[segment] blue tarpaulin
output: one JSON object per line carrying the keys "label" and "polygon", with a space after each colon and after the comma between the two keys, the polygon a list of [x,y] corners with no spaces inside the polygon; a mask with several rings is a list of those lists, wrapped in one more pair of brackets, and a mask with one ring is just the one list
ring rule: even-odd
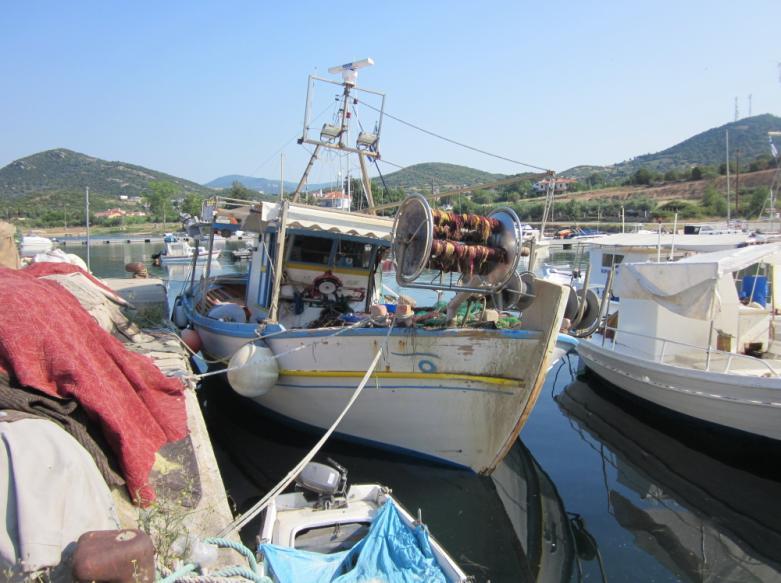
{"label": "blue tarpaulin", "polygon": [[447,579],[437,563],[431,548],[427,530],[423,525],[411,528],[404,524],[393,501],[389,499],[377,513],[366,536],[349,550],[331,554],[304,551],[270,544],[262,544],[260,548],[274,576],[282,583],[304,582],[317,583],[356,583],[360,581],[374,580],[391,583],[429,582],[446,583]]}

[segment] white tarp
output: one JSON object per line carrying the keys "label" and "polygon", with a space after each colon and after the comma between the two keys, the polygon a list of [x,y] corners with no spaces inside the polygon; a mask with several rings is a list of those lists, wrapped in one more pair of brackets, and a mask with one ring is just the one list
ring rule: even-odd
{"label": "white tarp", "polygon": [[677,314],[688,317],[706,320],[720,308],[716,287],[719,279],[723,276],[759,263],[781,264],[781,243],[773,243],[696,255],[671,263],[634,263],[622,264],[614,290],[614,294],[622,298],[651,300]]}
{"label": "white tarp", "polygon": [[612,247],[625,249],[630,248],[655,248],[658,244],[662,249],[669,250],[674,246],[677,250],[704,253],[736,248],[740,245],[752,241],[752,237],[747,233],[702,235],[664,234],[660,235],[656,234],[619,233],[593,239],[589,243],[595,247],[599,247],[604,249]]}
{"label": "white tarp", "polygon": [[[289,203],[287,218],[287,228],[299,228],[324,231],[339,234],[379,239],[390,241],[394,218],[355,213],[299,204]],[[277,203],[264,202],[249,209],[248,215],[243,225],[246,230],[259,231],[264,225],[277,220],[281,213],[282,204]],[[237,216],[244,213],[237,209],[230,212]]]}

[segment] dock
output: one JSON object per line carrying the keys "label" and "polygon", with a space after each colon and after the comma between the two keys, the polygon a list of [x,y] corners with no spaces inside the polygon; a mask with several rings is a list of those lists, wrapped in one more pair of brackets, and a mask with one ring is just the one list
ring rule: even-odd
{"label": "dock", "polygon": [[[105,552],[121,561],[132,559],[117,548],[126,540],[118,535],[111,547],[96,551],[87,541],[118,528],[144,531],[151,538],[158,575],[194,564],[189,548],[207,548],[208,562],[203,564],[204,574],[225,567],[246,566],[248,561],[233,549],[218,549],[206,542],[234,520],[196,392],[197,378],[192,369],[189,351],[168,321],[166,290],[161,279],[113,279],[98,281],[79,269],[62,269],[61,264],[49,264],[51,268],[23,270],[8,276],[5,298],[17,298],[3,340],[21,352],[0,384],[4,395],[1,425],[6,447],[0,449],[9,470],[0,483],[16,492],[15,498],[6,500],[4,522],[13,547],[3,547],[2,562],[9,576],[70,578],[82,546],[76,542],[86,534],[84,554],[98,564]],[[87,346],[70,360],[67,354],[55,354],[74,345],[49,339],[54,335],[72,336],[80,325],[88,342],[104,342],[93,351]],[[126,354],[90,322],[90,317],[130,351],[150,358],[151,363]],[[53,318],[40,295],[47,294],[63,310],[61,318]],[[156,437],[146,442],[144,435],[150,427],[136,425],[125,433],[141,417],[155,424]],[[37,374],[41,361],[52,375],[28,384],[26,380]],[[54,382],[61,393],[30,391]],[[238,533],[231,533],[223,544],[240,544]],[[95,381],[95,376],[116,369],[118,375]],[[15,332],[23,321],[32,327],[20,336]],[[31,301],[38,307],[37,311],[18,309]],[[127,307],[106,287],[131,304]],[[144,501],[142,505],[131,499],[131,493]],[[152,375],[153,364],[163,375]],[[21,467],[25,459],[31,469]],[[43,547],[36,541],[49,540]],[[103,368],[100,362],[114,363]],[[37,514],[29,509],[41,507]]]}

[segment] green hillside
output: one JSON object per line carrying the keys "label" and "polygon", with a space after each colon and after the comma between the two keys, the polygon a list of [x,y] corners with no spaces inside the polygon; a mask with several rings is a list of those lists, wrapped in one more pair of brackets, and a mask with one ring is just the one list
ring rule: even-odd
{"label": "green hillside", "polygon": [[563,176],[582,179],[594,173],[603,173],[614,179],[628,177],[641,168],[662,173],[672,170],[686,170],[696,166],[718,166],[725,162],[726,150],[726,132],[729,131],[729,145],[733,164],[738,150],[741,162],[753,160],[761,156],[769,156],[768,131],[781,131],[781,118],[770,114],[763,114],[739,120],[705,131],[657,153],[641,155],[629,160],[605,167],[591,166],[578,166],[563,172]]}
{"label": "green hillside", "polygon": [[[439,188],[472,185],[495,181],[505,176],[501,174],[494,174],[459,165],[443,163],[422,163],[407,167],[403,169],[384,176],[385,182],[389,188],[417,189],[427,191],[431,191],[432,183]],[[374,180],[379,184],[379,179]]]}
{"label": "green hillside", "polygon": [[27,201],[56,198],[61,194],[67,199],[79,194],[83,195],[85,187],[89,187],[91,195],[96,201],[116,199],[121,195],[140,196],[148,187],[149,181],[166,181],[174,183],[180,190],[182,195],[189,193],[208,195],[211,190],[196,183],[143,167],[122,162],[108,161],[61,148],[46,151],[17,160],[0,169],[0,202],[10,202],[20,199]]}

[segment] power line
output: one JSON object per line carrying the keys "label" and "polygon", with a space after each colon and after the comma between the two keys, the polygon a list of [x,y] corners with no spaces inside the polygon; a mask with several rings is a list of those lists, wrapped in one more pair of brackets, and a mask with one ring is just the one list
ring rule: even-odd
{"label": "power line", "polygon": [[550,172],[550,169],[527,163],[489,152],[446,137],[401,119],[381,110],[366,102],[360,100],[360,103],[377,112],[407,126],[442,140],[479,153],[495,158],[515,164],[545,172]]}

